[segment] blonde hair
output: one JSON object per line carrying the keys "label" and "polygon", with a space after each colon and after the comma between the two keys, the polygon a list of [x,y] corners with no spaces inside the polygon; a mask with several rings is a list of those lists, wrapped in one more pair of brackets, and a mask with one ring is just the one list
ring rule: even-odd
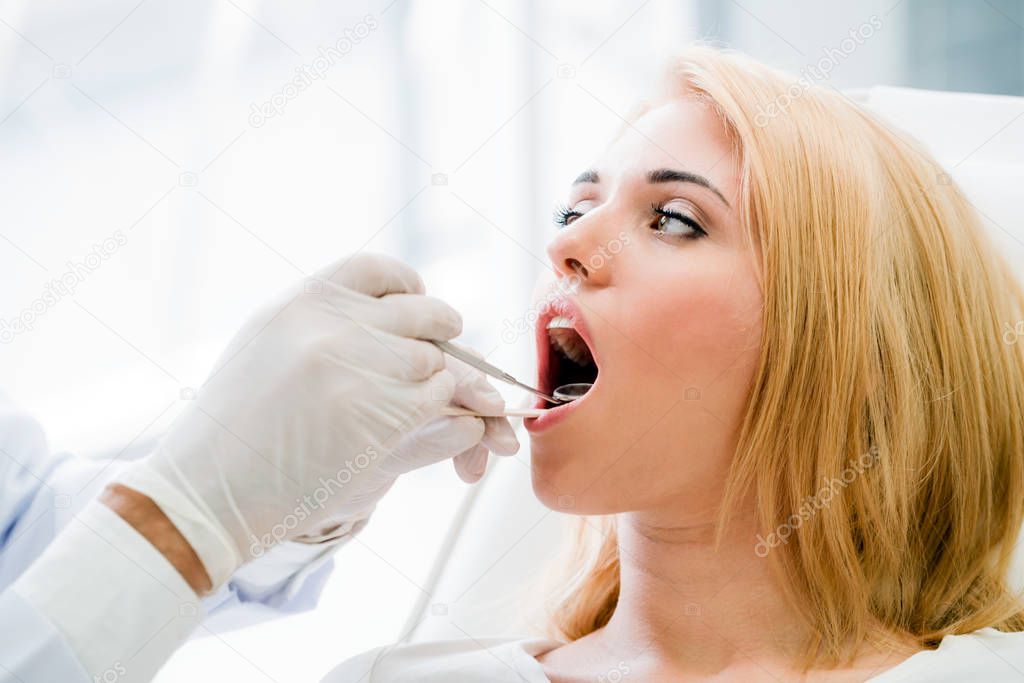
{"label": "blonde hair", "polygon": [[[803,665],[837,666],[851,660],[856,645],[894,633],[932,649],[945,636],[990,627],[1005,631],[1024,631],[1024,606],[1005,581],[1024,510],[1024,347],[1003,342],[1001,326],[1024,318],[1024,292],[1007,262],[994,249],[970,203],[920,144],[888,127],[837,92],[792,80],[740,54],[698,45],[670,62],[661,99],[641,107],[638,114],[665,99],[687,97],[706,102],[721,120],[733,142],[741,176],[741,218],[757,255],[764,300],[761,352],[716,526],[720,540],[731,510],[752,493],[762,534],[790,526],[796,513],[799,527],[768,554],[782,590],[809,627]],[[615,611],[619,588],[618,551],[613,518],[600,518],[604,531],[588,540],[586,519],[549,622],[551,635],[572,641],[602,627]],[[805,519],[798,513],[823,483],[843,476],[843,490]],[[845,471],[870,453],[869,462],[846,484]]]}

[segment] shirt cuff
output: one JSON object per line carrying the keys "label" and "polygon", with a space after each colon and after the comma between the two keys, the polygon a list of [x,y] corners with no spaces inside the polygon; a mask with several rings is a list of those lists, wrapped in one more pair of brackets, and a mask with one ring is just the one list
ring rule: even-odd
{"label": "shirt cuff", "polygon": [[315,539],[309,538],[302,542],[284,542],[266,551],[262,556],[237,570],[228,583],[229,590],[237,595],[241,602],[258,602],[287,611],[296,611],[313,606],[327,576],[328,565],[333,554],[364,527],[368,520],[364,518],[345,522],[331,532]]}
{"label": "shirt cuff", "polygon": [[203,608],[198,597],[176,570],[145,538],[113,511],[99,503],[92,503],[76,516],[40,557],[13,585],[12,590],[43,614],[62,634],[90,677],[101,676],[113,667],[120,666],[125,671],[122,681],[149,681],[203,618]]}

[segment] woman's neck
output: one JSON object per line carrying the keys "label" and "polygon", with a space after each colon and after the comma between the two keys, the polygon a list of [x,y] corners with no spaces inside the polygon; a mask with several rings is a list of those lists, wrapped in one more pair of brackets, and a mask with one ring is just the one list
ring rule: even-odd
{"label": "woman's neck", "polygon": [[719,549],[714,548],[714,525],[709,521],[686,526],[664,524],[650,514],[632,513],[619,515],[618,526],[621,581],[618,605],[602,636],[647,659],[685,664],[686,670],[712,672],[725,670],[738,660],[766,660],[787,661],[798,655],[807,627],[789,607],[771,573],[768,559],[755,554],[756,536],[752,516],[733,519]]}
{"label": "woman's neck", "polygon": [[[671,524],[650,513],[619,514],[617,526],[620,574],[620,591],[614,612],[606,627],[538,657],[551,681],[610,680],[612,671],[627,672],[636,680],[678,680],[684,677],[745,681],[797,680],[802,677],[798,662],[810,630],[786,600],[770,568],[770,556],[756,551],[757,538],[752,513],[732,519],[720,546],[715,549],[713,520],[687,525]],[[891,647],[877,648],[861,643],[854,661],[839,670],[814,670],[810,680],[862,681],[896,665],[919,649],[910,639],[900,643],[893,637]]]}

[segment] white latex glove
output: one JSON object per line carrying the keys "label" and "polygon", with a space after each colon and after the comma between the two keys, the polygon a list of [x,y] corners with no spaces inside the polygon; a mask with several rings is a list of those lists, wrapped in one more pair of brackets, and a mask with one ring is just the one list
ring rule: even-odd
{"label": "white latex glove", "polygon": [[[467,483],[476,483],[486,471],[489,451],[499,455],[512,455],[518,451],[519,443],[506,417],[473,418],[455,417],[439,417],[406,436],[395,450],[400,453],[408,453],[417,458],[428,457],[441,460],[441,454],[455,455],[453,462],[458,476]],[[446,369],[456,378],[456,386],[451,405],[468,408],[480,413],[498,415],[503,412],[505,402],[499,393],[490,385],[482,372],[450,356],[446,356]],[[466,350],[479,355],[471,349]]]}
{"label": "white latex glove", "polygon": [[[341,526],[341,535],[348,532],[345,523],[350,510],[370,509],[393,484],[400,475],[422,466],[452,457],[457,475],[467,483],[474,483],[482,477],[486,469],[489,452],[501,455],[512,455],[518,451],[519,443],[506,417],[440,416],[405,434],[388,454],[363,473],[362,488],[366,495],[353,491],[341,514],[333,516],[330,530],[310,541],[319,542],[339,537],[335,527]],[[481,413],[500,414],[504,408],[504,399],[489,383],[482,372],[458,360],[445,355],[446,370],[455,378],[455,390],[449,405],[468,408]],[[470,348],[461,347],[476,355],[481,355]]]}
{"label": "white latex glove", "polygon": [[[359,255],[333,265],[290,291],[284,300],[256,315],[237,333],[193,403],[180,416],[154,453],[129,467],[116,481],[153,499],[195,549],[216,589],[241,565],[275,543],[317,534],[341,524],[334,536],[357,531],[399,474],[475,449],[486,434],[484,420],[466,416],[433,421],[456,394],[456,382],[441,350],[423,339],[449,340],[461,331],[461,317],[443,302],[424,296],[421,278],[410,267],[383,256]],[[481,386],[459,395],[465,403],[494,400]],[[507,450],[508,443],[493,430],[489,442]]]}
{"label": "white latex glove", "polygon": [[[507,418],[499,417],[484,418],[484,436],[463,450],[448,450],[461,453],[454,458],[455,471],[465,483],[474,483],[480,479],[486,470],[489,451],[499,455],[512,455],[518,451],[519,443]],[[457,383],[452,404],[468,408],[483,414],[502,414],[505,404],[504,399],[490,384],[482,372],[450,356],[446,356],[446,368],[455,376]],[[428,424],[420,432],[426,432],[433,424]],[[429,442],[425,433],[419,440]],[[439,426],[434,431],[448,431]],[[471,349],[466,349],[475,355],[481,356]]]}

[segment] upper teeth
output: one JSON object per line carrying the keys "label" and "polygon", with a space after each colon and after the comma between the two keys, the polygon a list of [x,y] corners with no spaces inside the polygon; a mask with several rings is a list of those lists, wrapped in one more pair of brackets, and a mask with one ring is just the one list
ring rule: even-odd
{"label": "upper teeth", "polygon": [[573,327],[571,319],[564,317],[553,317],[547,325],[550,341],[553,346],[560,350],[562,354],[579,365],[585,365],[593,362],[593,358],[587,345],[580,334]]}
{"label": "upper teeth", "polygon": [[573,329],[573,323],[570,318],[559,316],[551,318],[547,325],[547,329],[557,329],[562,328]]}

